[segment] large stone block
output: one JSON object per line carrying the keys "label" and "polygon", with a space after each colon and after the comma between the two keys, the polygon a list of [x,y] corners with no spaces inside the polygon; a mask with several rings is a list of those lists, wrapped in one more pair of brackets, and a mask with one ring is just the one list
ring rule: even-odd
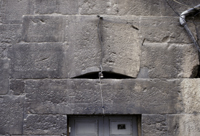
{"label": "large stone block", "polygon": [[4,59],[0,59],[0,74],[1,72],[0,81],[0,95],[3,95],[8,93],[9,89],[9,78],[8,80],[9,76],[9,60],[5,58]]}
{"label": "large stone block", "polygon": [[64,40],[64,33],[65,21],[64,21],[62,16],[24,16],[23,19],[23,33],[22,31],[23,40],[26,42],[63,42]]}
{"label": "large stone block", "polygon": [[7,134],[22,134],[23,116],[23,109],[24,97],[22,96],[18,97],[10,96],[0,96],[0,134],[4,135]]}
{"label": "large stone block", "polygon": [[198,79],[183,79],[183,81],[181,83],[181,90],[180,94],[182,98],[182,101],[180,101],[184,107],[184,112],[188,114],[195,113],[200,113],[200,94],[199,90],[200,86],[200,80]]}
{"label": "large stone block", "polygon": [[[98,72],[100,69],[100,65],[104,66],[103,67],[103,71],[109,71],[117,73],[126,75],[132,77],[136,77],[138,73],[139,69],[140,61],[140,48],[141,40],[139,35],[139,31],[133,28],[132,25],[139,26],[139,19],[135,17],[115,17],[103,16],[105,20],[101,20],[102,24],[100,27],[101,35],[98,31],[98,18],[95,16],[85,17],[87,16],[73,16],[67,18],[66,37],[65,39],[69,45],[66,49],[66,55],[64,73],[67,73],[66,77],[73,77],[92,72]],[[102,44],[100,44],[98,34],[102,36],[103,40]]]}
{"label": "large stone block", "polygon": [[139,19],[135,17],[109,17],[109,16],[104,18],[103,23],[103,28],[102,33],[103,41],[102,45],[103,55],[103,69],[106,71],[110,71],[126,75],[132,77],[137,77],[138,71],[139,73],[140,61],[140,49],[142,41],[139,34],[139,31],[132,26],[139,27]]}
{"label": "large stone block", "polygon": [[195,45],[189,44],[177,44],[157,43],[144,43],[142,47],[141,62],[141,68],[140,72],[139,77],[150,78],[164,78],[191,77],[195,77],[197,73],[197,68],[196,68],[199,64],[198,52],[194,46]]}
{"label": "large stone block", "polygon": [[10,74],[12,78],[60,78],[62,75],[62,70],[61,72],[63,60],[63,45],[60,43],[42,43],[38,44],[34,43],[28,44],[23,43],[25,44],[17,44],[13,46],[9,49],[9,57],[11,60],[11,66],[10,64],[11,70],[11,74]]}
{"label": "large stone block", "polygon": [[12,80],[10,80],[10,89],[14,95],[21,95],[24,93],[24,89],[25,83],[24,85],[24,80],[18,79],[14,80],[16,79]]}
{"label": "large stone block", "polygon": [[47,0],[34,0],[34,14],[50,14],[54,13],[67,15],[65,14],[78,14],[78,1],[76,0],[49,0],[51,1]]}
{"label": "large stone block", "polygon": [[167,43],[165,42],[172,43],[190,43],[192,42],[189,37],[185,31],[184,27],[181,26],[179,22],[179,18],[177,17],[141,17],[140,28],[142,37],[147,41],[152,42],[160,42]]}
{"label": "large stone block", "polygon": [[20,41],[21,37],[22,28],[21,25],[0,25],[0,43],[16,43]]}
{"label": "large stone block", "polygon": [[0,6],[0,10],[1,22],[7,24],[17,24],[22,23],[22,16],[30,13],[29,0],[1,0]]}
{"label": "large stone block", "polygon": [[176,115],[169,115],[167,116],[168,120],[168,135],[171,136],[199,136],[200,134],[200,117],[199,115],[191,114],[178,114]]}
{"label": "large stone block", "polygon": [[65,66],[63,70],[64,72],[62,73],[66,74],[66,77],[73,77],[91,72],[99,71],[100,55],[100,47],[98,39],[97,28],[98,18],[95,16],[71,16],[66,18],[67,23],[66,27],[66,31],[65,40],[67,42],[68,46],[66,46],[65,55],[66,53],[65,60]]}
{"label": "large stone block", "polygon": [[142,117],[142,136],[168,136],[168,131],[167,133],[168,128],[167,115],[162,115],[158,114],[158,115],[153,114],[149,115],[147,114],[143,114]]}
{"label": "large stone block", "polygon": [[[178,113],[182,111],[179,101],[179,91],[180,80],[116,80],[110,79],[104,80],[103,79],[101,85],[99,81],[100,80],[77,79],[69,79],[67,80],[27,80],[25,86],[26,86],[25,91],[27,97],[26,102],[27,103],[26,108],[27,113],[54,114],[103,114],[102,106],[102,102],[104,108],[105,114],[151,114]],[[101,88],[102,90],[102,97],[101,97]]]}
{"label": "large stone block", "polygon": [[67,133],[67,116],[65,115],[37,115],[29,114],[24,120],[24,127],[23,125],[24,134],[31,135],[62,135]]}

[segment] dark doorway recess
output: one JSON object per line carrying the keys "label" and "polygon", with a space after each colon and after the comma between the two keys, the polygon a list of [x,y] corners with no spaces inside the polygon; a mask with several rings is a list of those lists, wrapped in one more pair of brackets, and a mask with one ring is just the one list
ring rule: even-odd
{"label": "dark doorway recess", "polygon": [[[110,72],[102,72],[103,74],[103,79],[131,79],[132,77],[116,73]],[[82,79],[80,78],[87,79],[99,79],[99,72],[91,72],[93,73],[89,73],[82,75],[74,77],[72,78],[79,78]]]}
{"label": "dark doorway recess", "polygon": [[191,78],[200,78],[200,65],[198,65],[193,68],[192,73],[190,77]]}

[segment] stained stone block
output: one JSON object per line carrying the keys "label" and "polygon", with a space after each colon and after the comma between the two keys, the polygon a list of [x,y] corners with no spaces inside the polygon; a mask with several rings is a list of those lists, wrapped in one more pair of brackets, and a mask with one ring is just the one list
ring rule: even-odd
{"label": "stained stone block", "polygon": [[17,24],[22,23],[22,16],[30,13],[29,0],[2,0],[0,5],[0,14],[2,22],[2,23],[9,24]]}
{"label": "stained stone block", "polygon": [[153,114],[149,115],[147,114],[143,114],[142,117],[142,132],[143,136],[168,136],[168,131],[167,133],[168,128],[167,115],[159,115],[159,114],[157,115]]}
{"label": "stained stone block", "polygon": [[167,78],[188,77],[193,77],[197,74],[197,70],[196,68],[199,63],[198,54],[196,48],[191,44],[177,44],[157,43],[144,43],[142,47],[141,62],[141,72],[146,73],[146,78],[150,77],[151,78]]}
{"label": "stained stone block", "polygon": [[174,115],[168,115],[168,125],[169,123],[168,128],[168,135],[171,136],[196,136],[200,135],[200,119],[199,115],[191,114],[178,114]]}
{"label": "stained stone block", "polygon": [[146,41],[153,42],[172,43],[190,43],[192,42],[182,26],[180,25],[178,17],[141,17],[140,30],[143,39],[144,38]]}
{"label": "stained stone block", "polygon": [[24,134],[31,135],[59,135],[66,134],[67,132],[67,116],[65,115],[37,115],[29,114],[24,120],[24,127],[23,125]]}
{"label": "stained stone block", "polygon": [[0,95],[3,95],[8,93],[9,89],[9,78],[8,80],[9,76],[9,60],[5,58],[6,59],[0,59],[0,74],[1,72],[0,81]]}
{"label": "stained stone block", "polygon": [[62,74],[61,70],[63,61],[63,45],[60,43],[41,43],[39,44],[33,43],[29,44],[17,44],[11,48],[10,47],[9,53],[9,57],[11,60],[11,66],[10,64],[11,70],[11,77],[14,78],[59,78],[63,75]]}
{"label": "stained stone block", "polygon": [[24,16],[23,19],[23,33],[22,31],[23,40],[26,42],[63,42],[64,40],[64,33],[65,21],[64,21],[62,16]]}
{"label": "stained stone block", "polygon": [[14,95],[22,95],[24,92],[24,87],[25,85],[23,80],[18,79],[16,80],[10,80],[10,88],[13,92]]}
{"label": "stained stone block", "polygon": [[0,113],[0,133],[1,135],[10,134],[22,134],[23,114],[23,105],[24,97],[5,96],[0,96],[0,108],[1,106]]}
{"label": "stained stone block", "polygon": [[3,43],[16,43],[20,41],[21,35],[22,30],[21,25],[0,25],[0,41],[1,45]]}
{"label": "stained stone block", "polygon": [[200,113],[200,105],[199,101],[200,99],[200,91],[199,93],[200,84],[199,86],[200,80],[198,79],[183,79],[183,81],[181,83],[181,93],[182,101],[180,101],[184,107],[184,112],[188,114],[191,114]]}
{"label": "stained stone block", "polygon": [[[67,18],[66,36],[65,40],[69,46],[66,49],[66,55],[64,73],[67,73],[66,77],[74,77],[92,72],[98,72],[100,69],[100,65],[104,66],[103,67],[103,71],[109,71],[117,73],[126,75],[132,77],[136,77],[138,73],[139,69],[140,61],[140,51],[141,39],[139,33],[139,31],[133,28],[133,25],[139,26],[139,19],[134,17],[113,17],[105,16],[101,27],[98,31],[98,18],[95,16],[72,16]],[[100,43],[98,35],[99,34],[102,36],[103,40],[102,44]],[[101,34],[97,32],[101,31]],[[101,65],[101,61],[103,62]]]}
{"label": "stained stone block", "polygon": [[35,7],[34,8],[34,13],[37,14],[50,14],[55,13],[67,15],[68,14],[77,14],[78,12],[78,1],[76,0],[50,0],[52,1],[46,0],[34,0]]}
{"label": "stained stone block", "polygon": [[102,80],[101,88],[102,88],[102,98],[101,95],[101,91],[100,87],[99,80],[80,79],[69,79],[67,80],[30,80],[26,81],[26,85],[25,92],[27,97],[26,102],[26,113],[43,114],[102,114],[102,102],[106,114],[151,114],[178,113],[182,111],[179,101],[179,90],[180,80],[120,80],[107,79]]}

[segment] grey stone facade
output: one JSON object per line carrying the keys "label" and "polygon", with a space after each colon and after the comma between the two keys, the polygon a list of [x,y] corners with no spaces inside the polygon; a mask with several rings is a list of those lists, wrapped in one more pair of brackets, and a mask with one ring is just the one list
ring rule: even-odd
{"label": "grey stone facade", "polygon": [[[105,115],[141,115],[141,131],[139,136],[196,136],[200,135],[200,91],[200,80],[196,77],[198,72],[199,62],[199,58],[197,50],[188,36],[183,27],[179,25],[178,18],[164,0],[150,1],[152,0],[0,0],[0,95],[0,136],[37,136],[41,135],[46,136],[54,136],[67,135],[68,115],[102,115],[102,109],[101,88],[102,92]],[[100,62],[102,61],[103,72],[109,72],[127,76],[127,79],[104,78],[99,81],[99,79],[79,78],[75,78],[82,75],[92,73],[96,73],[100,71]],[[102,27],[102,53],[98,33],[98,20],[97,15],[103,16]],[[200,28],[200,22],[198,15],[195,20],[196,27],[189,19],[189,26],[193,31],[196,38],[200,38],[194,28]],[[199,4],[199,0],[184,0],[186,4],[193,6]],[[179,13],[187,9],[176,3],[173,5]],[[101,59],[101,52],[103,55]]]}

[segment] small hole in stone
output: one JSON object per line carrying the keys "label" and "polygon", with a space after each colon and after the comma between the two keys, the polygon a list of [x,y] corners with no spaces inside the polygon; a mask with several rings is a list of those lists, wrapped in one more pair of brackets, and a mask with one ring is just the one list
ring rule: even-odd
{"label": "small hole in stone", "polygon": [[[132,77],[116,73],[110,72],[103,72],[103,79],[131,79]],[[91,79],[99,79],[99,72],[91,72],[93,73],[89,73],[82,75],[74,77],[72,78],[76,78]]]}

